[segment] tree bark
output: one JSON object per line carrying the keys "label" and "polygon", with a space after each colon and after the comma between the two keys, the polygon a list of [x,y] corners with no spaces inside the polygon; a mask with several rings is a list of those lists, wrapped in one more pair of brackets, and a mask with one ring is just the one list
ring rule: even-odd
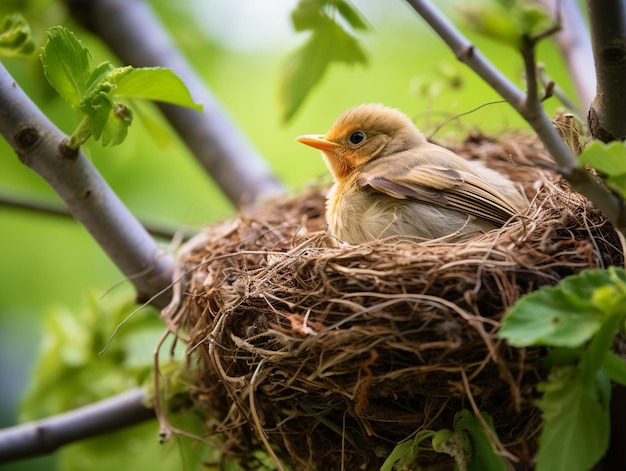
{"label": "tree bark", "polygon": [[626,139],[626,88],[624,83],[626,76],[626,0],[619,0],[601,1],[587,0],[587,5],[591,30],[592,46],[595,59],[595,65],[597,84],[596,94],[589,110],[588,120],[591,133],[593,137],[606,142]]}
{"label": "tree bark", "polygon": [[102,401],[39,421],[0,430],[0,463],[5,463],[27,458],[31,458],[51,453],[66,444],[124,428],[150,419],[155,417],[154,410],[146,407],[143,403],[145,392],[141,389],[136,389]]}

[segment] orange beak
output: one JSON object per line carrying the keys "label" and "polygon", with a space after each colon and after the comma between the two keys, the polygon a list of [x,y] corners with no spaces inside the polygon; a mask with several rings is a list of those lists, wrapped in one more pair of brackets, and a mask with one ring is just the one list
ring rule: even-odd
{"label": "orange beak", "polygon": [[327,140],[324,136],[318,135],[303,135],[295,138],[296,141],[323,151],[332,151],[341,145],[334,142]]}

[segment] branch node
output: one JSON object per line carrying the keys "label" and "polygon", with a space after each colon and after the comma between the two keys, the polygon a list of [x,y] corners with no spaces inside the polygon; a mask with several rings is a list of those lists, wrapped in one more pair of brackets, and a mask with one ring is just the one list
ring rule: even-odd
{"label": "branch node", "polygon": [[22,151],[28,151],[37,145],[40,139],[40,135],[36,128],[29,125],[19,128],[14,135],[15,145]]}
{"label": "branch node", "polygon": [[601,141],[606,143],[614,141],[618,139],[613,133],[601,125],[601,120],[597,110],[596,109],[596,102],[595,99],[589,109],[588,116],[588,126],[592,133],[593,137]]}
{"label": "branch node", "polygon": [[70,147],[68,138],[64,138],[59,144],[58,149],[58,154],[61,159],[66,160],[74,160],[78,158],[79,154],[79,149]]}
{"label": "branch node", "polygon": [[544,101],[548,99],[553,96],[554,90],[556,83],[552,80],[551,80],[545,84],[541,99],[541,101]]}
{"label": "branch node", "polygon": [[619,46],[617,47],[608,47],[600,51],[600,56],[607,64],[614,65],[619,65],[624,62],[626,58],[626,54],[623,46]]}
{"label": "branch node", "polygon": [[459,50],[459,51],[456,55],[457,59],[462,62],[466,62],[474,55],[474,51],[475,47],[473,44],[468,44],[468,45]]}

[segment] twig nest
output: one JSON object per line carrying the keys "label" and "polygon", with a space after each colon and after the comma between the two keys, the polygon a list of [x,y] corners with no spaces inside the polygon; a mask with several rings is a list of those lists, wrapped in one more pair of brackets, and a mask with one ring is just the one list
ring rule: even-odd
{"label": "twig nest", "polygon": [[[500,142],[474,136],[456,150],[470,158],[484,159],[489,165],[522,183],[532,203],[527,213],[501,228],[484,234],[453,236],[436,240],[383,240],[356,246],[331,247],[324,231],[324,192],[316,189],[203,231],[180,251],[177,270],[185,276],[177,286],[175,299],[165,312],[177,334],[186,342],[195,382],[190,391],[206,419],[208,433],[218,437],[221,449],[251,469],[257,469],[258,450],[269,455],[279,469],[378,469],[395,445],[421,430],[451,428],[455,412],[465,409],[485,411],[492,416],[499,439],[493,445],[518,469],[530,468],[542,419],[534,404],[537,383],[544,377],[542,349],[514,349],[496,336],[503,314],[520,296],[587,268],[624,264],[622,239],[609,222],[581,196],[558,181],[542,148],[531,139],[517,136]],[[421,454],[419,465],[451,470],[455,464],[441,455]]]}

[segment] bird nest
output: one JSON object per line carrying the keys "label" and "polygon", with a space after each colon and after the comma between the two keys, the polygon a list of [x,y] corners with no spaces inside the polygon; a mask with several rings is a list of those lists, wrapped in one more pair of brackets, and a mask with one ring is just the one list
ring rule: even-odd
{"label": "bird nest", "polygon": [[[618,232],[586,199],[558,180],[542,147],[529,137],[516,136],[499,141],[473,135],[455,151],[472,159],[479,159],[522,184],[532,204],[527,212],[499,229],[482,234],[461,234],[435,240],[389,239],[353,246],[334,247],[325,231],[324,190],[314,189],[254,211],[243,212],[235,219],[207,229],[187,243],[178,255],[177,270],[181,276],[171,305],[163,312],[171,328],[187,345],[187,368],[194,378],[191,394],[206,422],[207,436],[214,436],[225,456],[236,459],[246,469],[270,468],[303,470],[378,469],[395,445],[422,430],[452,429],[454,414],[463,409],[486,412],[492,417],[497,437],[492,433],[493,446],[517,469],[530,469],[542,420],[535,405],[537,383],[545,378],[542,348],[514,349],[496,335],[503,315],[520,296],[587,268],[624,265],[623,242]],[[454,469],[453,460],[427,451],[418,456],[420,469]]]}

